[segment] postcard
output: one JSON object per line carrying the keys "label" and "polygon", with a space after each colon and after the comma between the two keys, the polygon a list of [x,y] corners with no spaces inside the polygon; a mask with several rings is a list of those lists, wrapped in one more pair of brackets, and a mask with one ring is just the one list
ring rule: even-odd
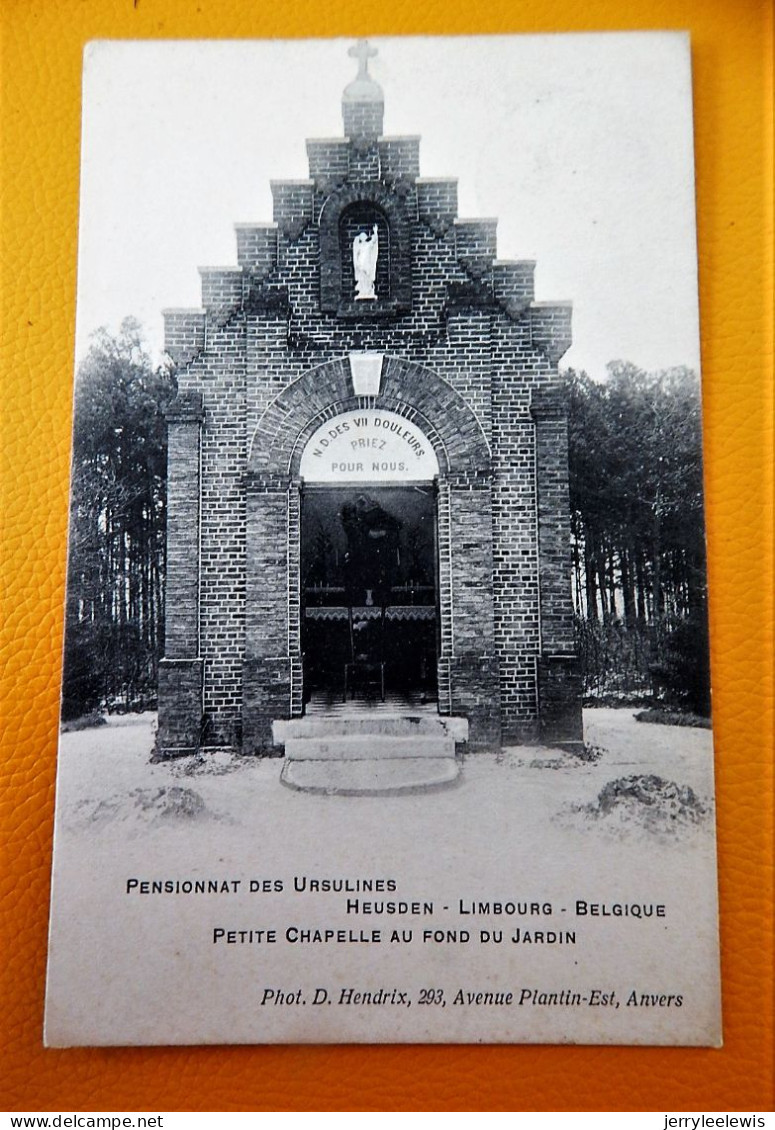
{"label": "postcard", "polygon": [[263,42],[93,42],[85,53],[77,351],[67,603],[45,1038],[48,1046],[249,1043],[445,1042],[718,1045],[721,1040],[713,767],[708,649],[689,37],[676,32],[582,35]]}

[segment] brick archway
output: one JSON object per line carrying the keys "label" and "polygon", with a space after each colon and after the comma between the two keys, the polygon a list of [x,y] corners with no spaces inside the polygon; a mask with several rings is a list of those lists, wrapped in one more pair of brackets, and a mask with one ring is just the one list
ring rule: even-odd
{"label": "brick archway", "polygon": [[431,369],[390,356],[384,356],[380,394],[373,397],[359,397],[354,394],[348,357],[344,357],[310,370],[282,391],[263,413],[253,436],[248,462],[248,474],[296,477],[304,445],[316,428],[327,419],[351,409],[370,407],[395,412],[421,428],[434,446],[442,474],[471,476],[486,481],[491,473],[491,451],[479,421],[473,411],[449,383]]}

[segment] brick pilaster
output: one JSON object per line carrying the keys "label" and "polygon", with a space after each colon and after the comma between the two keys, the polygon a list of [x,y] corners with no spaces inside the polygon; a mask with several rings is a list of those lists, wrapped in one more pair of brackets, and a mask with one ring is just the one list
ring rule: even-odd
{"label": "brick pilaster", "polygon": [[547,389],[533,393],[531,413],[535,422],[537,510],[538,517],[541,638],[541,653],[538,663],[538,701],[540,732],[544,741],[566,744],[583,740],[580,669],[575,654],[571,584],[567,417],[564,398],[558,389]]}
{"label": "brick pilaster", "polygon": [[167,410],[168,430],[167,561],[165,630],[165,658],[160,662],[159,685],[159,721],[158,746],[163,757],[194,752],[198,748],[201,736],[203,674],[199,648],[199,538],[200,516],[200,439],[203,416],[202,395],[197,392],[181,392]]}
{"label": "brick pilaster", "polygon": [[485,475],[478,479],[466,474],[450,474],[447,479],[451,533],[451,550],[452,644],[449,665],[451,692],[451,713],[465,715],[469,721],[469,744],[471,748],[499,748],[501,739],[499,665],[496,651],[492,578],[492,491]]}
{"label": "brick pilaster", "polygon": [[288,618],[289,586],[289,505],[291,491],[298,503],[298,489],[288,477],[252,472],[247,477],[247,568],[245,610],[246,646],[243,673],[243,748],[246,753],[267,753],[272,751],[272,720],[290,717],[292,709],[291,664]]}

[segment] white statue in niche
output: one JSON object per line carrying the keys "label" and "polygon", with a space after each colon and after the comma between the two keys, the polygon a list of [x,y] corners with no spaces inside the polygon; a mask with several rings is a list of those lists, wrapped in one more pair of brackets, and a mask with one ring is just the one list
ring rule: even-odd
{"label": "white statue in niche", "polygon": [[376,299],[375,282],[378,253],[378,230],[375,222],[370,237],[366,231],[360,231],[353,241],[353,261],[355,280],[355,300]]}

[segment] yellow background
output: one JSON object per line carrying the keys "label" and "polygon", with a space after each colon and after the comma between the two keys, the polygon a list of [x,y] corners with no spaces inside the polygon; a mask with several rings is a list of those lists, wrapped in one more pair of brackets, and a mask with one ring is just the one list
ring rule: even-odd
{"label": "yellow background", "polygon": [[[2,0],[2,339],[3,643],[3,784],[0,803],[6,855],[1,872],[2,980],[0,1107],[6,1110],[706,1110],[772,1110],[772,797],[772,274],[771,249],[772,26],[768,0],[584,0],[489,0],[488,4],[355,0],[264,5],[255,0]],[[63,606],[76,270],[81,52],[92,38],[280,37],[639,29],[690,29],[693,43],[715,723],[717,758],[725,1039],[724,1050],[509,1047],[214,1048],[45,1051],[41,1041]]]}

